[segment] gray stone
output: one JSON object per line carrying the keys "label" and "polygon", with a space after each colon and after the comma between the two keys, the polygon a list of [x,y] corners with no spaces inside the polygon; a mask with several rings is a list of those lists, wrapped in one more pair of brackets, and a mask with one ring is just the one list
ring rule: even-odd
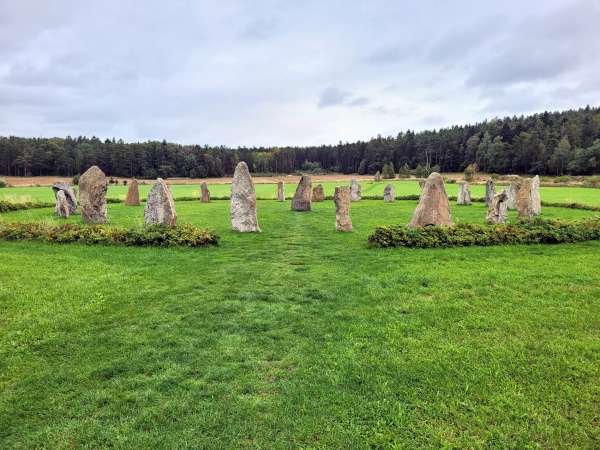
{"label": "gray stone", "polygon": [[68,183],[62,182],[55,182],[52,187],[56,199],[59,192],[62,191],[64,194],[69,211],[69,215],[74,214],[77,209],[77,197],[75,191]]}
{"label": "gray stone", "polygon": [[96,166],[91,166],[79,179],[81,217],[84,222],[98,224],[108,223],[106,200],[106,194],[108,186],[108,182],[105,175],[101,169]]}
{"label": "gray stone", "polygon": [[200,188],[201,186],[201,203],[209,203],[210,201],[210,193],[206,183],[204,182],[202,182]]}
{"label": "gray stone", "polygon": [[56,192],[55,214],[60,217],[64,218],[68,218],[71,213],[71,209],[66,195],[64,190],[60,190]]}
{"label": "gray stone", "polygon": [[292,200],[291,209],[295,211],[311,211],[311,199],[312,195],[311,184],[311,176],[303,175],[300,180]]}
{"label": "gray stone", "polygon": [[313,188],[312,197],[312,201],[315,202],[320,202],[324,201],[325,197],[323,186],[320,184]]}
{"label": "gray stone", "polygon": [[426,182],[426,179],[420,179],[418,180],[419,186],[421,189],[422,190]]}
{"label": "gray stone", "polygon": [[457,204],[460,205],[471,205],[471,194],[469,184],[468,182],[459,182],[458,185]]}
{"label": "gray stone", "polygon": [[486,220],[487,224],[499,224],[506,223],[508,215],[508,194],[506,190],[504,190],[493,197],[487,213]]}
{"label": "gray stone", "polygon": [[144,211],[144,218],[145,224],[154,225],[175,226],[177,218],[176,213],[175,206],[170,189],[166,183],[162,178],[158,178],[155,184],[149,193]]}
{"label": "gray stone", "polygon": [[351,180],[350,191],[350,197],[351,201],[355,202],[361,200],[361,185],[357,182],[356,178]]}
{"label": "gray stone", "polygon": [[277,200],[280,202],[284,202],[285,200],[285,190],[284,183],[283,181],[279,181],[277,185]]}
{"label": "gray stone", "polygon": [[395,201],[395,190],[393,185],[389,184],[385,186],[384,191],[384,201],[387,202],[391,202]]}
{"label": "gray stone", "polygon": [[408,226],[411,227],[423,227],[433,225],[452,225],[448,196],[445,190],[443,177],[438,172],[434,172],[429,175],[424,185],[418,205]]}
{"label": "gray stone", "polygon": [[339,186],[335,188],[334,197],[333,197],[336,208],[336,221],[335,225],[336,231],[345,232],[351,232],[353,229],[352,222],[349,214],[350,210],[351,196],[351,189],[348,187],[341,187]]}
{"label": "gray stone", "polygon": [[492,203],[492,201],[496,193],[495,192],[495,183],[493,179],[489,178],[486,183],[485,203],[488,208]]}
{"label": "gray stone", "polygon": [[541,208],[540,185],[540,179],[537,174],[532,180],[531,187],[531,195],[532,209],[533,215],[537,216],[541,215]]}
{"label": "gray stone", "polygon": [[257,209],[255,188],[246,163],[242,161],[236,166],[232,182],[231,191],[231,205],[230,209],[232,229],[239,232],[260,232],[257,216]]}
{"label": "gray stone", "polygon": [[513,177],[507,189],[507,193],[508,199],[507,201],[509,210],[513,210],[517,209],[517,196],[518,186],[520,182],[520,177],[516,176],[517,177]]}
{"label": "gray stone", "polygon": [[383,179],[382,178],[380,171],[377,171],[374,176],[374,180],[375,182],[379,182]]}

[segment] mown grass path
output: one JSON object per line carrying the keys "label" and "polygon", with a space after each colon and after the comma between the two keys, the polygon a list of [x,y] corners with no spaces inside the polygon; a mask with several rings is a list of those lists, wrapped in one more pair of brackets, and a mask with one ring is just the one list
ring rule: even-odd
{"label": "mown grass path", "polygon": [[[424,250],[406,249],[380,250],[366,248],[366,237],[375,225],[407,222],[416,202],[365,201],[351,205],[355,233],[333,233],[333,202],[315,203],[312,213],[289,212],[289,202],[258,201],[262,234],[242,235],[229,232],[228,201],[210,203],[180,202],[177,206],[180,220],[215,229],[223,237],[221,247],[201,249],[152,249],[0,242],[0,448],[9,448],[374,448],[437,448],[441,447],[484,448],[596,448],[600,442],[598,411],[600,397],[600,243]],[[143,208],[108,205],[112,223],[132,225],[140,222]],[[2,214],[2,220],[52,220],[49,208]],[[456,221],[482,221],[485,208],[481,205],[452,208]],[[589,217],[590,212],[546,207],[546,217]]]}

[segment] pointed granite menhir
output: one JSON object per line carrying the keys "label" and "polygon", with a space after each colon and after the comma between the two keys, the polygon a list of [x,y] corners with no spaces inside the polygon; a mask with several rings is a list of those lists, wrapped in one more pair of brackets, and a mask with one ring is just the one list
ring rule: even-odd
{"label": "pointed granite menhir", "polygon": [[70,216],[71,212],[70,206],[66,195],[64,190],[60,190],[56,192],[56,196],[55,213],[58,217],[67,218]]}
{"label": "pointed granite menhir", "polygon": [[350,187],[341,187],[339,186],[335,188],[334,198],[333,197],[336,208],[336,221],[335,225],[336,231],[345,232],[351,232],[353,229],[352,222],[349,214],[351,201],[350,194]]}
{"label": "pointed granite menhir", "polygon": [[317,186],[313,188],[312,197],[312,201],[315,202],[323,202],[325,198],[323,186],[319,183]]}
{"label": "pointed granite menhir", "polygon": [[206,183],[207,182],[202,182],[200,188],[201,186],[201,203],[209,203],[210,201],[210,192]]}
{"label": "pointed granite menhir", "polygon": [[285,201],[285,190],[284,183],[283,181],[279,181],[277,185],[277,199],[280,203],[281,202]]}
{"label": "pointed granite menhir", "polygon": [[98,166],[92,166],[79,178],[81,218],[84,222],[96,224],[103,224],[108,222],[106,200],[106,195],[108,184],[105,174]]}
{"label": "pointed granite menhir", "polygon": [[77,209],[77,198],[74,190],[68,183],[62,182],[55,182],[52,187],[54,193],[57,200],[58,193],[62,191],[65,197],[66,202],[69,210],[69,215],[74,214]]}
{"label": "pointed granite menhir", "polygon": [[162,178],[158,178],[155,184],[148,195],[144,212],[144,219],[146,224],[151,225],[175,226],[176,224],[177,218],[174,201],[169,187]]}
{"label": "pointed granite menhir", "polygon": [[471,194],[468,182],[461,182],[458,185],[457,205],[471,205]]}
{"label": "pointed granite menhir", "polygon": [[425,182],[423,188],[418,205],[409,224],[409,227],[423,227],[433,225],[452,225],[449,203],[447,194],[445,190],[443,177],[438,172],[432,172]]}
{"label": "pointed granite menhir", "polygon": [[357,182],[356,178],[351,180],[350,191],[350,198],[353,202],[362,200],[361,199],[361,185]]}
{"label": "pointed granite menhir", "polygon": [[139,189],[139,185],[137,180],[133,179],[129,184],[127,195],[125,201],[125,205],[130,206],[140,206]]}
{"label": "pointed granite menhir", "polygon": [[509,210],[513,210],[517,209],[517,193],[520,183],[521,178],[518,176],[514,176],[511,180],[509,185],[507,189],[507,195],[508,197],[507,202]]}
{"label": "pointed granite menhir", "polygon": [[389,184],[385,186],[384,191],[384,201],[387,202],[394,202],[395,200],[395,190],[393,184]]}
{"label": "pointed granite menhir", "polygon": [[231,187],[231,205],[230,209],[232,229],[239,232],[261,232],[257,217],[256,198],[256,194],[254,186],[247,164],[242,161],[236,165]]}
{"label": "pointed granite menhir", "polygon": [[495,195],[494,196],[490,205],[488,208],[488,212],[486,218],[486,222],[489,224],[501,224],[506,223],[507,219],[508,211],[508,194],[506,190],[503,191]]}
{"label": "pointed granite menhir", "polygon": [[485,203],[487,208],[489,208],[495,195],[496,195],[495,188],[495,183],[493,179],[489,178],[486,183]]}
{"label": "pointed granite menhir", "polygon": [[312,196],[311,183],[311,176],[303,175],[300,180],[292,200],[291,209],[294,211],[311,211],[311,200]]}
{"label": "pointed granite menhir", "polygon": [[532,209],[533,215],[537,216],[541,215],[541,208],[540,185],[540,179],[538,175],[532,178],[531,189],[531,195]]}

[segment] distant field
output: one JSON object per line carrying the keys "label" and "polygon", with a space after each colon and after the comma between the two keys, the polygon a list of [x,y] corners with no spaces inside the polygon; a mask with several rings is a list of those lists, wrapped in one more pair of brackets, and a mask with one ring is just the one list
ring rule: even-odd
{"label": "distant field", "polygon": [[[550,202],[574,202],[596,206],[600,206],[600,189],[573,187],[541,187],[541,194],[542,200]],[[7,199],[15,201],[33,200],[40,201],[53,201],[54,197],[50,187],[12,187],[0,189],[0,199]],[[408,195],[421,193],[417,181],[409,181],[395,180],[390,182],[395,186],[396,195]],[[181,184],[183,185],[171,185],[172,192],[175,197],[183,197],[194,196],[199,198],[199,185]],[[384,186],[389,182],[361,181],[363,195],[383,195]],[[276,184],[256,184],[257,196],[261,198],[276,198]],[[212,196],[230,196],[230,184],[208,184]],[[127,191],[127,186],[119,185],[120,186],[111,185],[107,195],[112,198],[124,199]],[[334,182],[328,181],[323,183],[326,195],[333,195],[335,186],[344,185],[344,182]],[[473,185],[471,189],[474,197],[483,197],[485,192],[485,185]],[[449,195],[457,195],[457,184],[446,184],[446,188]],[[286,196],[292,196],[295,190],[296,184],[286,184]],[[140,185],[141,196],[145,198],[152,184]]]}

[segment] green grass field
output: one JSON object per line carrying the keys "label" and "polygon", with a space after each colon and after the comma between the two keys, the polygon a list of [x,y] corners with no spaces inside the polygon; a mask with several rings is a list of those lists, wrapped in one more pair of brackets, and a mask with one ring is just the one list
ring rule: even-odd
{"label": "green grass field", "polygon": [[[566,203],[577,202],[594,206],[600,206],[600,189],[573,187],[541,187],[542,200],[549,202],[562,202]],[[16,188],[0,189],[0,200],[26,201],[54,201],[54,196],[51,187],[14,187]],[[395,180],[390,182],[395,185],[396,196],[420,194],[420,187],[416,181]],[[199,186],[189,185],[171,185],[172,192],[174,197],[187,197],[194,196],[199,198]],[[383,196],[383,191],[388,182],[381,182],[363,181],[361,185],[363,195],[376,195]],[[256,184],[256,190],[258,198],[276,198],[276,184]],[[215,184],[209,186],[211,195],[217,197],[230,196],[230,184]],[[108,192],[108,198],[124,199],[127,191],[127,186],[117,185],[110,185]],[[473,197],[485,197],[485,185],[472,185],[471,189]],[[333,195],[335,186],[343,185],[343,182],[324,182],[323,184],[326,195]],[[446,184],[447,194],[454,197],[457,193],[457,184]],[[140,195],[144,199],[152,186],[152,184],[140,185]],[[293,196],[296,185],[286,184],[286,196]]]}
{"label": "green grass field", "polygon": [[[179,221],[212,228],[221,235],[220,247],[196,249],[121,248],[0,241],[0,448],[457,448],[599,448],[600,440],[600,243],[421,250],[367,248],[366,237],[376,225],[407,223],[417,202],[367,200],[352,204],[353,234],[334,233],[334,207],[331,201],[315,204],[312,213],[291,212],[289,202],[258,201],[261,234],[236,234],[229,230],[229,202],[177,202]],[[143,208],[109,204],[111,224],[142,224]],[[599,203],[596,190],[554,188],[557,200],[545,200]],[[1,214],[0,221],[54,220],[51,208]],[[482,204],[452,208],[455,221],[482,222],[486,211]],[[598,213],[560,208],[544,208],[543,217],[584,218]],[[197,188],[177,185],[174,196],[190,195]],[[50,188],[32,188],[21,195],[51,194]],[[258,185],[257,191],[272,192],[273,186]],[[413,194],[419,187],[398,183]],[[383,190],[384,183],[372,186],[375,194]]]}

